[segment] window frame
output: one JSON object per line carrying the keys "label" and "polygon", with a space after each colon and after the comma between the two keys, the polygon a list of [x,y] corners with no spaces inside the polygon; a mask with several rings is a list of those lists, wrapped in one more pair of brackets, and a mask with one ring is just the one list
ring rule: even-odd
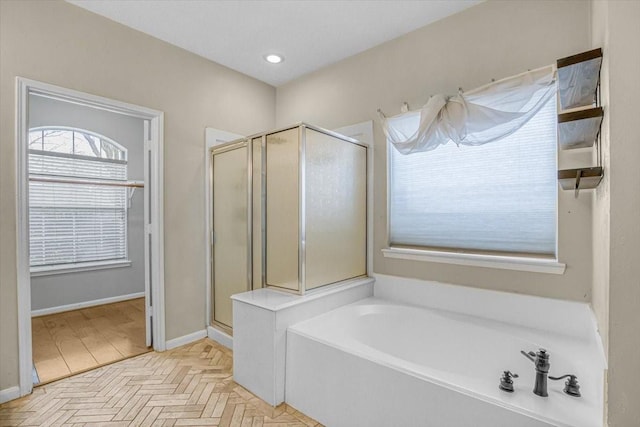
{"label": "window frame", "polygon": [[[89,161],[124,164],[128,166],[128,152],[127,148],[108,137],[82,128],[54,125],[56,126],[41,126],[29,128],[27,132],[27,157],[31,152],[45,156],[49,154],[59,157]],[[88,134],[112,145],[122,153],[124,159],[114,159],[106,157],[92,156],[81,154],[75,154],[75,146],[73,154],[30,148],[29,135],[35,131],[57,130]],[[49,264],[33,266],[29,263],[30,277],[36,277],[70,273],[91,271],[127,267],[132,266],[129,257],[128,200],[124,206],[124,258],[85,261],[56,264]],[[67,176],[58,176],[57,179],[84,181],[107,182],[113,180],[91,177]],[[56,179],[56,175],[39,175]],[[117,182],[128,182],[128,169],[125,181],[115,181]],[[27,177],[31,176],[27,164]],[[30,216],[27,214],[27,221],[30,222]],[[29,209],[30,202],[26,202]]]}
{"label": "window frame", "polygon": [[[385,137],[386,153],[386,209],[385,246],[380,250],[385,258],[437,263],[455,265],[543,273],[562,275],[566,269],[566,264],[559,261],[559,214],[560,192],[556,192],[555,218],[556,224],[555,255],[550,256],[521,253],[477,251],[461,248],[441,248],[425,246],[391,245],[391,186],[392,154],[393,146]],[[559,161],[559,151],[556,144],[556,166]]]}

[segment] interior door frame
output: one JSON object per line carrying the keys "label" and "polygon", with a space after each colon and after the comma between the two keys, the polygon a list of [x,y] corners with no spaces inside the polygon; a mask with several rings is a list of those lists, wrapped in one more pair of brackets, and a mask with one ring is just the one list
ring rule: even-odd
{"label": "interior door frame", "polygon": [[145,239],[151,234],[151,278],[150,295],[146,295],[147,301],[154,301],[151,308],[153,349],[157,351],[166,350],[165,327],[164,276],[164,228],[163,216],[164,212],[163,147],[163,131],[164,113],[156,110],[20,77],[16,77],[16,144],[17,214],[16,218],[17,238],[16,248],[17,254],[17,269],[19,380],[20,396],[25,396],[33,391],[32,374],[31,285],[29,259],[28,186],[28,128],[29,94],[34,93],[63,101],[135,117],[149,121],[149,134],[145,136],[145,154],[150,160],[150,182],[144,184],[151,188],[149,207],[153,222],[145,225]]}

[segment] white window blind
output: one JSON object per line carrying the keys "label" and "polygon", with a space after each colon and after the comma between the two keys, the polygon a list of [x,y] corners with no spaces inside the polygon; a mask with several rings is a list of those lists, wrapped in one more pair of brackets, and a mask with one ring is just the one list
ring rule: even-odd
{"label": "white window blind", "polygon": [[[127,187],[103,184],[123,183],[127,181],[127,162],[119,159],[87,156],[68,151],[49,152],[32,148],[29,152],[29,172],[30,176],[29,193],[30,267],[39,267],[127,259]],[[127,158],[125,154],[119,158]]]}
{"label": "white window blind", "polygon": [[[457,146],[451,142],[432,151],[404,155],[390,147],[390,184],[389,188],[390,242],[392,246],[412,246],[471,252],[498,252],[545,255],[555,255],[556,247],[557,162],[556,157],[556,105],[553,97],[531,120],[516,132],[500,140],[479,146]],[[410,135],[419,125],[419,115],[408,115],[402,124]]]}

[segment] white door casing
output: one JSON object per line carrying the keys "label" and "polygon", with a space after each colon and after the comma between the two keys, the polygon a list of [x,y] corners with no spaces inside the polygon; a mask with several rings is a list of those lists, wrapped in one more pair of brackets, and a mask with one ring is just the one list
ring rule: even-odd
{"label": "white door casing", "polygon": [[152,220],[151,211],[151,195],[148,186],[151,181],[151,170],[153,163],[151,160],[153,154],[151,148],[152,144],[150,122],[147,120],[144,121],[144,181],[146,185],[144,193],[144,213],[143,211],[144,243],[145,277],[144,276],[145,292],[145,345],[148,347],[153,345],[153,325],[152,321],[153,317],[152,311],[153,297],[151,290],[152,265],[151,256],[153,238],[151,224]]}
{"label": "white door casing", "polygon": [[148,331],[153,335],[147,337],[148,342],[153,341],[153,348],[158,351],[165,351],[164,294],[163,162],[163,112],[36,81],[17,77],[16,82],[16,150],[17,154],[16,173],[18,187],[16,224],[17,232],[16,253],[17,257],[18,333],[19,381],[20,397],[29,394],[33,390],[32,373],[31,300],[29,254],[28,193],[28,104],[29,94],[33,93],[64,101],[139,118],[145,120],[145,136],[149,138],[145,145],[145,193],[149,195],[145,200],[145,219],[152,218],[151,222],[145,221],[145,236],[152,237],[145,254],[148,271],[148,280],[145,276],[145,287],[147,303],[154,302],[147,315]]}

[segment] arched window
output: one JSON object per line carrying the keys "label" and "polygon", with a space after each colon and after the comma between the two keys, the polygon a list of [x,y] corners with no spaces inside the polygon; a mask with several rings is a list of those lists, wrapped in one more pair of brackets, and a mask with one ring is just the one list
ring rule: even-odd
{"label": "arched window", "polygon": [[32,272],[48,271],[77,265],[86,266],[90,263],[108,264],[114,262],[121,262],[127,259],[127,189],[124,185],[127,180],[127,150],[115,141],[87,130],[63,127],[43,127],[29,129],[29,213],[30,235],[30,263]]}
{"label": "arched window", "polygon": [[60,153],[74,155],[116,160],[127,160],[127,150],[119,144],[112,140],[104,136],[85,130],[75,128],[59,127],[40,127],[30,129],[29,134],[29,149],[33,150]]}

